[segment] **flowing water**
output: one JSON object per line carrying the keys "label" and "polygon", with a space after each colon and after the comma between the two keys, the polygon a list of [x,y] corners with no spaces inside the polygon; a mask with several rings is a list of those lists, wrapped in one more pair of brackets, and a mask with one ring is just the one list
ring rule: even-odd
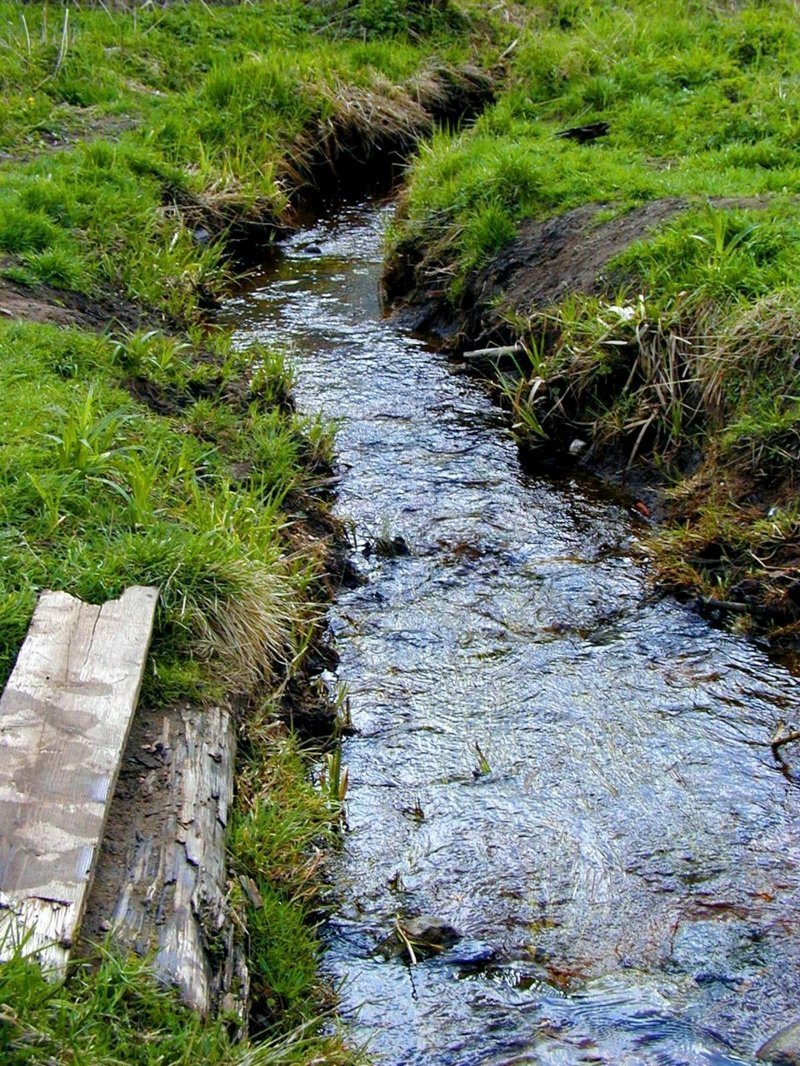
{"label": "flowing water", "polygon": [[[643,565],[631,550],[637,532],[625,509],[577,478],[547,479],[522,473],[504,419],[475,382],[381,314],[378,298],[381,233],[389,208],[369,205],[348,208],[288,241],[275,268],[227,306],[239,340],[291,345],[300,408],[340,419],[338,514],[352,524],[363,585],[341,592],[330,615],[357,732],[343,745],[350,776],[345,843],[333,872],[334,915],[327,928],[325,968],[341,987],[342,1012],[355,1040],[367,1040],[374,1061],[387,1064],[750,1063],[762,1039],[800,1015],[800,820],[800,790],[774,763],[767,743],[779,718],[790,720],[797,706],[798,684],[748,642],[717,631],[675,601],[650,599]],[[381,947],[396,925],[419,915],[432,915],[461,934],[437,954],[416,959]],[[390,559],[369,550],[378,540],[403,536],[411,553]]]}

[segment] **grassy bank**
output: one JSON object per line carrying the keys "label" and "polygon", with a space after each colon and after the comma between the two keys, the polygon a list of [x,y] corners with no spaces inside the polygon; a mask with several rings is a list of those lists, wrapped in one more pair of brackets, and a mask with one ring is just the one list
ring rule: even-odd
{"label": "grassy bank", "polygon": [[800,300],[795,267],[800,236],[800,154],[797,149],[800,24],[795,4],[681,2],[665,7],[649,1],[516,4],[517,36],[503,93],[470,130],[437,136],[416,162],[393,241],[389,289],[437,307],[432,316],[462,325],[461,345],[524,342],[526,354],[500,377],[528,450],[552,456],[580,437],[590,446],[583,461],[662,486],[666,522],[651,540],[659,578],[674,589],[704,593],[731,625],[768,629],[777,640],[797,644],[800,615],[800,528],[795,477],[800,457],[800,365],[796,356]]}
{"label": "grassy bank", "polygon": [[4,277],[30,284],[43,282],[79,292],[110,291],[172,318],[186,318],[221,291],[227,278],[220,268],[221,247],[207,238],[223,231],[249,246],[270,240],[291,215],[291,205],[326,165],[325,181],[355,153],[362,162],[377,149],[406,149],[440,117],[454,116],[474,102],[469,89],[485,89],[485,82],[471,83],[469,36],[452,28],[444,14],[432,16],[423,42],[399,9],[384,27],[377,3],[355,6],[316,3],[286,0],[282,3],[216,7],[198,3],[120,13],[101,7],[70,12],[51,5],[0,3],[0,80],[6,105],[0,124],[0,150],[8,161],[0,170],[0,268]]}
{"label": "grassy bank", "polygon": [[319,1018],[331,1004],[316,975],[319,851],[336,831],[341,784],[330,776],[323,790],[312,788],[298,743],[282,724],[279,703],[302,683],[308,651],[315,643],[328,562],[325,492],[333,444],[328,429],[293,412],[290,372],[280,353],[260,347],[236,353],[226,335],[208,324],[208,310],[225,291],[242,256],[257,256],[318,191],[390,157],[395,162],[439,121],[456,120],[485,98],[490,82],[471,64],[476,19],[446,5],[293,1],[214,7],[201,1],[169,7],[0,3],[0,327],[0,680],[11,671],[40,589],[53,587],[99,602],[133,583],[158,584],[162,593],[143,699],[155,707],[188,700],[198,709],[221,700],[243,706],[236,810],[230,830],[231,906],[239,917],[251,969],[250,1039],[241,1040],[243,1018],[196,1019],[149,979],[146,960],[121,960],[108,952],[76,965],[65,985],[49,985],[21,959],[0,966],[0,1058],[9,1063],[335,1063],[348,1058],[337,1038],[319,1035]]}

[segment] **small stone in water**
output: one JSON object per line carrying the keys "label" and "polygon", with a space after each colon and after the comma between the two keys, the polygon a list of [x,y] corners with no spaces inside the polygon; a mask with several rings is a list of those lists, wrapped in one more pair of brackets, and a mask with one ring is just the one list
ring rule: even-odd
{"label": "small stone in water", "polygon": [[800,1020],[789,1025],[774,1035],[761,1046],[756,1054],[757,1060],[785,1066],[800,1066]]}
{"label": "small stone in water", "polygon": [[393,537],[379,537],[373,542],[367,542],[363,550],[364,557],[368,558],[373,554],[378,557],[387,558],[393,558],[410,555],[410,549],[407,543],[403,537],[398,535]]}
{"label": "small stone in water", "polygon": [[460,935],[449,923],[430,915],[421,915],[417,917],[398,921],[394,930],[379,946],[379,952],[387,958],[403,957],[414,961],[439,953],[460,939]]}

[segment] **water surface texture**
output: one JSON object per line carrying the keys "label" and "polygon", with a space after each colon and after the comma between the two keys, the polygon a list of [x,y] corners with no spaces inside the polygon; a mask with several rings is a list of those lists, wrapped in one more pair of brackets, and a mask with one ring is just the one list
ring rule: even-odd
{"label": "water surface texture", "polygon": [[[356,1040],[367,1039],[375,1062],[390,1064],[742,1063],[769,1034],[800,1015],[798,788],[776,767],[766,741],[797,705],[797,683],[746,641],[721,633],[675,602],[649,600],[645,574],[630,550],[636,530],[624,509],[576,479],[551,480],[523,475],[503,418],[476,383],[382,315],[377,297],[381,235],[388,208],[352,207],[288,241],[277,267],[226,308],[240,340],[288,343],[294,353],[300,408],[342,419],[337,442],[342,476],[337,512],[353,525],[363,586],[342,592],[330,613],[357,734],[344,743],[350,773],[345,844],[334,868],[335,913],[327,932],[326,969],[342,985],[342,1010]],[[433,915],[462,934],[446,951],[416,963],[377,951],[399,916]],[[410,555],[383,559],[364,548],[387,535],[405,537]],[[476,741],[490,766],[481,768]]]}

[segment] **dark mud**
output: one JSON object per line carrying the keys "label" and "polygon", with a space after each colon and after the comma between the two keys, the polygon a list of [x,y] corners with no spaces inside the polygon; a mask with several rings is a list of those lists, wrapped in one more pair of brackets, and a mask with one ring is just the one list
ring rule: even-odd
{"label": "dark mud", "polygon": [[[325,969],[341,987],[342,1011],[355,1040],[368,1039],[375,1060],[405,1066],[540,1063],[679,1064],[752,1062],[762,1040],[796,1019],[800,991],[798,781],[774,761],[769,742],[777,723],[796,714],[799,685],[750,643],[717,631],[673,600],[652,600],[630,515],[597,484],[576,474],[557,480],[523,473],[503,415],[478,383],[381,315],[377,296],[383,211],[370,208],[344,212],[287,243],[283,261],[226,309],[241,338],[293,347],[301,408],[340,419],[338,516],[351,524],[360,584],[341,591],[329,617],[341,660],[334,678],[348,685],[354,734],[344,744],[350,776],[345,847],[335,863]],[[417,956],[380,949],[423,921],[453,933]],[[409,551],[386,553],[366,549],[399,538]]]}
{"label": "dark mud", "polygon": [[[507,343],[517,338],[504,317],[509,314],[525,317],[554,306],[571,294],[613,294],[615,280],[604,273],[607,264],[637,241],[643,239],[678,214],[697,206],[683,199],[673,198],[654,201],[623,212],[608,220],[597,220],[612,204],[590,203],[545,220],[523,221],[515,238],[482,269],[468,276],[463,294],[457,306],[449,304],[435,283],[427,281],[424,256],[419,248],[398,248],[383,275],[383,290],[388,303],[401,312],[406,327],[439,336],[453,349]],[[735,199],[717,198],[710,201],[717,206],[758,209],[769,205],[767,196]]]}
{"label": "dark mud", "polygon": [[0,315],[8,319],[16,319],[37,323],[99,331],[111,329],[135,330],[145,323],[153,324],[153,318],[124,298],[110,294],[95,293],[91,295],[63,290],[44,284],[29,287],[0,278]]}

